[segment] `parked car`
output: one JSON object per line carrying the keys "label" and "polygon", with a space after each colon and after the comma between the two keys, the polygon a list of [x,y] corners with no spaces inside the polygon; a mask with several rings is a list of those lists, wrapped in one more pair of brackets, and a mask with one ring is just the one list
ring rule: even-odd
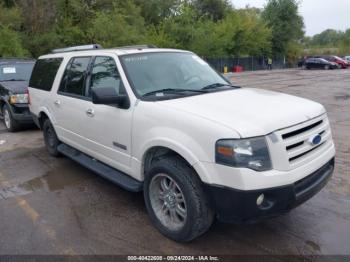
{"label": "parked car", "polygon": [[323,58],[328,61],[331,62],[338,64],[340,68],[345,69],[349,67],[350,67],[350,63],[347,61],[337,56],[324,56],[320,57]]}
{"label": "parked car", "polygon": [[21,59],[17,58],[5,59],[0,58],[0,115],[3,120],[8,131],[12,132],[18,130],[22,125],[29,124],[33,124],[32,116],[31,116],[28,105],[28,95],[26,91],[31,74],[35,61],[28,59]]}
{"label": "parked car", "polygon": [[344,59],[345,60],[349,62],[350,64],[350,56],[345,56]]}
{"label": "parked car", "polygon": [[147,210],[154,226],[167,237],[177,241],[189,241],[206,232],[210,227],[215,217],[222,222],[245,223],[282,214],[303,203],[322,189],[330,178],[334,168],[335,149],[325,108],[316,102],[281,93],[234,86],[210,67],[206,62],[192,52],[180,50],[152,48],[141,46],[112,49],[98,49],[94,46],[63,49],[41,57],[36,63],[29,85],[30,109],[38,126],[42,129],[47,150],[52,156],[64,155],[128,190],[135,192],[143,191]]}
{"label": "parked car", "polygon": [[306,69],[323,69],[327,70],[332,69],[338,69],[338,65],[336,63],[330,62],[322,58],[308,58],[304,63],[303,67]]}

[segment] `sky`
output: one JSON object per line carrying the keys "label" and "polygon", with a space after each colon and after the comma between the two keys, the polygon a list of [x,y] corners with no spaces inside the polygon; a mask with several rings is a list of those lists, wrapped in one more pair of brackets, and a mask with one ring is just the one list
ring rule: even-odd
{"label": "sky", "polygon": [[[350,28],[350,0],[301,0],[301,3],[299,11],[304,18],[306,36],[312,36],[321,32],[327,29],[334,29],[343,31]],[[230,0],[236,8],[243,8],[247,5],[254,7],[262,8],[266,4],[267,0]]]}

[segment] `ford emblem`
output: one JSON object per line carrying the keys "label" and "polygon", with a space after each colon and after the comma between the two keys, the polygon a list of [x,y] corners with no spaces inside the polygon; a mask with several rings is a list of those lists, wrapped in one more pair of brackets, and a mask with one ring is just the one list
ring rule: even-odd
{"label": "ford emblem", "polygon": [[315,135],[311,137],[310,136],[309,142],[313,145],[318,145],[320,144],[322,140],[322,136],[318,134],[316,135]]}

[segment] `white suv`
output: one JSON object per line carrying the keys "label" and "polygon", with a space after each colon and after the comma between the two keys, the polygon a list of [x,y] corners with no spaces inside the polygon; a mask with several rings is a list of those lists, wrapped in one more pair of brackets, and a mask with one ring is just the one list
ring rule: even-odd
{"label": "white suv", "polygon": [[240,223],[251,222],[285,213],[307,200],[323,188],[333,173],[335,151],[328,119],[324,107],[318,103],[285,94],[256,89],[236,87],[215,71],[204,61],[192,52],[143,46],[108,49],[84,46],[65,49],[40,57],[35,66],[29,86],[30,109],[43,132],[48,152],[54,156],[63,154],[130,191],[143,191],[147,210],[154,225],[166,236],[177,241],[190,241],[207,231],[216,217],[219,221]]}

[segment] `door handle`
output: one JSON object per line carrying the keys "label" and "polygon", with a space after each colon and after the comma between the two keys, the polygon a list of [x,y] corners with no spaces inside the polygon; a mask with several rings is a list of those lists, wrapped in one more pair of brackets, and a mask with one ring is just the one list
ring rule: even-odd
{"label": "door handle", "polygon": [[61,104],[62,103],[58,100],[57,100],[53,103],[57,106],[60,106]]}
{"label": "door handle", "polygon": [[92,117],[94,116],[94,110],[92,109],[88,109],[86,112],[87,116]]}

